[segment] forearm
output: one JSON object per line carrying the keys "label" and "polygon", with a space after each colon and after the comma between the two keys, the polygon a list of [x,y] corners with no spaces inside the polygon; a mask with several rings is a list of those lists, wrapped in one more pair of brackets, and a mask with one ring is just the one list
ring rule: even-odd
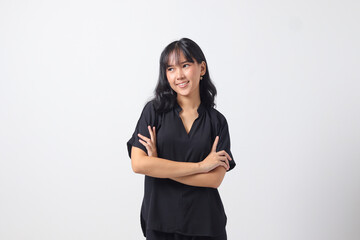
{"label": "forearm", "polygon": [[136,172],[142,174],[147,175],[152,177],[163,178],[169,178],[186,176],[195,174],[202,173],[199,163],[189,162],[179,162],[156,157],[142,156],[138,161],[138,167]]}
{"label": "forearm", "polygon": [[201,187],[205,187],[218,188],[220,185],[223,179],[226,172],[226,170],[221,166],[220,166],[207,173],[200,173],[186,176],[178,177],[172,177],[171,179],[173,180],[187,185]]}

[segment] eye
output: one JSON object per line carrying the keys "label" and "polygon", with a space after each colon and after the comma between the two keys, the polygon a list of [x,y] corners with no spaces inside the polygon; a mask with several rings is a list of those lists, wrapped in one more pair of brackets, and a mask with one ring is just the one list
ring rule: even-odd
{"label": "eye", "polygon": [[169,68],[166,70],[171,71],[173,70],[173,68]]}
{"label": "eye", "polygon": [[184,64],[183,67],[187,66],[191,66],[188,64]]}

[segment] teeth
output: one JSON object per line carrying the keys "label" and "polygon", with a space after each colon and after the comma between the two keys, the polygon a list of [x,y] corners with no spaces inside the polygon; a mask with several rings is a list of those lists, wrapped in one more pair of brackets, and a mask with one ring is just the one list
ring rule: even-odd
{"label": "teeth", "polygon": [[183,86],[187,84],[189,82],[186,82],[178,85]]}

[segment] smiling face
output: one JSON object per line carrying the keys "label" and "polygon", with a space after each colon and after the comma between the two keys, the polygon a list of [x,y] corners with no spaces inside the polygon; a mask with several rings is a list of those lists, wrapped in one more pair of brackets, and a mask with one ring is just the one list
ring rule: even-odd
{"label": "smiling face", "polygon": [[169,59],[168,66],[166,70],[166,75],[169,83],[172,89],[176,92],[178,97],[189,97],[200,96],[200,91],[199,87],[200,83],[200,77],[204,75],[206,70],[206,65],[204,61],[201,64],[197,63],[195,59],[192,60],[193,62],[187,60],[181,50],[178,57],[178,62],[175,52],[170,54]]}

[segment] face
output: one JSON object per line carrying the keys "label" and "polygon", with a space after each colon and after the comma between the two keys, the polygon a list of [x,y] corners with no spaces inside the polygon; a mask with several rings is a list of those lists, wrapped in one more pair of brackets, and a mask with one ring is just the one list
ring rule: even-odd
{"label": "face", "polygon": [[198,63],[193,58],[194,62],[190,62],[186,60],[185,56],[183,54],[181,50],[178,63],[180,63],[176,64],[175,53],[172,53],[169,58],[168,68],[166,70],[166,75],[169,83],[172,89],[176,92],[178,97],[181,96],[187,96],[189,97],[200,93],[199,88],[200,81],[200,77],[204,75],[206,70],[206,62]]}

